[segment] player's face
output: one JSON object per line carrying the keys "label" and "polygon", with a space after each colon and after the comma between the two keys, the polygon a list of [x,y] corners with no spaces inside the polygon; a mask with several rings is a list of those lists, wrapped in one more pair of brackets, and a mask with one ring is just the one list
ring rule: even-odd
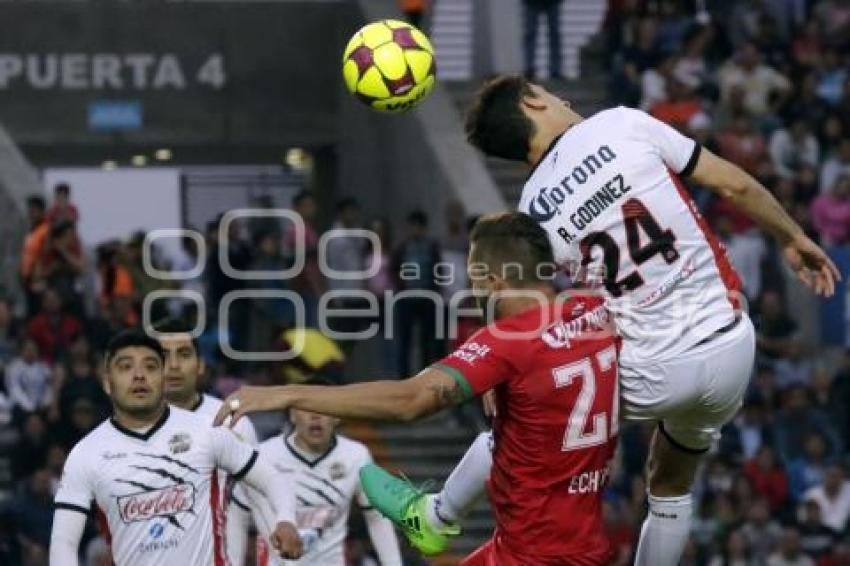
{"label": "player's face", "polygon": [[140,346],[121,348],[109,362],[106,377],[106,389],[115,407],[125,413],[138,417],[156,414],[164,403],[163,388],[163,364],[158,355],[151,349]]}
{"label": "player's face", "polygon": [[181,403],[193,398],[198,388],[198,383],[205,370],[203,361],[199,358],[189,334],[175,334],[162,337],[159,341],[165,352],[166,357],[164,370],[165,384],[165,396],[169,401]]}
{"label": "player's face", "polygon": [[339,422],[338,419],[315,413],[294,409],[290,409],[290,415],[295,431],[296,436],[301,442],[317,452],[323,451],[330,445],[332,437]]}

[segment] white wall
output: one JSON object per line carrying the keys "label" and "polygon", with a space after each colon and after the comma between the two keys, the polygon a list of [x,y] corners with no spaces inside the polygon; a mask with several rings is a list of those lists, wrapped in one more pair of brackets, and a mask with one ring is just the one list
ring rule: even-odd
{"label": "white wall", "polygon": [[[85,247],[90,249],[107,240],[116,239],[124,240],[133,232],[139,230],[168,229],[181,228],[180,170],[175,168],[148,168],[144,169],[128,168],[109,171],[98,168],[58,168],[44,170],[44,184],[48,202],[52,202],[54,185],[63,181],[70,185],[72,202],[78,207],[80,214],[78,230]],[[170,255],[180,247],[176,238],[162,239],[158,244]]]}

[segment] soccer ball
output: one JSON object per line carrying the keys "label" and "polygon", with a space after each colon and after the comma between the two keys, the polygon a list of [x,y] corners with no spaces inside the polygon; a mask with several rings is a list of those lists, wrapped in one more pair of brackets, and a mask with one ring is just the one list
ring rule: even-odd
{"label": "soccer ball", "polygon": [[397,20],[381,20],[367,25],[356,32],[346,46],[343,57],[343,76],[348,90],[362,101],[378,111],[401,112],[416,106],[432,91],[436,80],[436,67],[433,47],[427,37],[414,26]]}

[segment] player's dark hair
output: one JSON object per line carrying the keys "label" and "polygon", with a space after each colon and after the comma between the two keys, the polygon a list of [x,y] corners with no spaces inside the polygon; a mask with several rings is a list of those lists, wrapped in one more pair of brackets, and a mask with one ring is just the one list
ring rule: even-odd
{"label": "player's dark hair", "polygon": [[523,76],[500,76],[485,84],[478,94],[466,117],[465,128],[468,141],[486,154],[516,161],[527,161],[530,150],[530,140],[535,131],[535,125],[524,113],[521,108],[521,101],[524,96],[535,96],[528,81]]}
{"label": "player's dark hair", "polygon": [[[470,242],[476,247],[472,261],[486,264],[490,272],[499,275],[518,287],[535,285],[553,278],[555,267],[553,252],[547,233],[539,224],[528,215],[518,212],[505,212],[482,216],[475,225],[470,235]],[[509,270],[509,266],[516,267]]]}
{"label": "player's dark hair", "polygon": [[70,193],[70,187],[66,182],[62,182],[54,185],[54,194],[63,194],[69,197]]}
{"label": "player's dark hair", "polygon": [[158,341],[145,333],[140,329],[129,329],[121,332],[115,336],[108,342],[105,352],[105,360],[108,365],[115,356],[122,350],[131,347],[143,347],[152,350],[160,359],[163,364],[165,363],[165,353]]}
{"label": "player's dark hair", "polygon": [[160,334],[173,334],[188,335],[195,353],[197,357],[201,357],[197,338],[193,334],[193,329],[191,325],[183,319],[171,317],[168,318],[162,319],[153,323],[153,329]]}

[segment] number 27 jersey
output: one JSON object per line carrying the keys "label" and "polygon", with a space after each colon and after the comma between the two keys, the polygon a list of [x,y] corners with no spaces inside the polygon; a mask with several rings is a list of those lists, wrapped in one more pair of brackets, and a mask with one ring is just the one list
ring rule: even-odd
{"label": "number 27 jersey", "polygon": [[623,340],[620,363],[625,366],[672,358],[732,321],[739,282],[720,242],[716,239],[679,179],[691,173],[699,157],[700,146],[674,129],[640,111],[621,107],[601,112],[571,127],[556,141],[540,161],[524,186],[518,209],[530,215],[547,230],[558,263],[587,282],[604,284],[608,306]]}

